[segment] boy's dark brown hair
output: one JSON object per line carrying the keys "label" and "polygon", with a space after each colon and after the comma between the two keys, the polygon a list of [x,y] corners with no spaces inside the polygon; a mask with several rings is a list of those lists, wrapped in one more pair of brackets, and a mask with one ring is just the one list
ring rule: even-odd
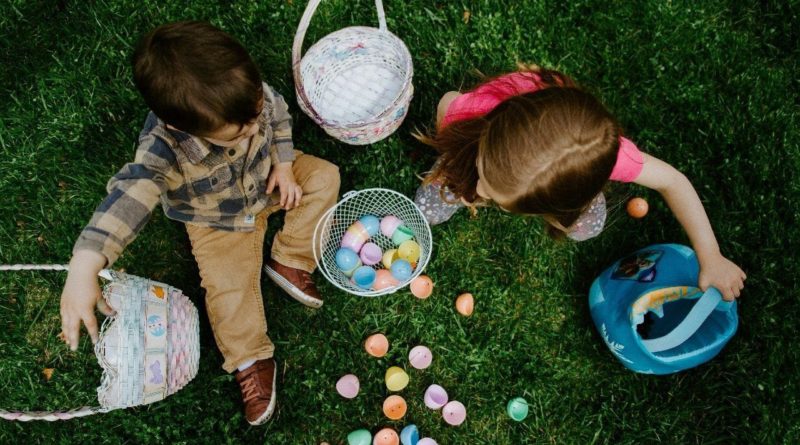
{"label": "boy's dark brown hair", "polygon": [[440,180],[447,189],[469,202],[479,201],[476,189],[480,167],[481,175],[490,187],[508,197],[509,202],[497,203],[512,213],[542,215],[566,228],[574,223],[608,181],[616,161],[619,145],[620,129],[614,118],[596,98],[576,87],[573,81],[561,73],[537,68],[534,72],[538,75],[542,88],[534,92],[515,95],[505,100],[485,116],[451,122],[432,135],[416,135],[421,141],[434,147],[440,154],[440,161],[426,181]]}
{"label": "boy's dark brown hair", "polygon": [[204,136],[228,124],[246,125],[258,116],[263,95],[261,76],[250,56],[240,43],[223,31],[207,23],[198,21],[183,21],[160,26],[143,37],[137,45],[132,59],[135,84],[150,109],[163,121],[180,130],[199,136]]}

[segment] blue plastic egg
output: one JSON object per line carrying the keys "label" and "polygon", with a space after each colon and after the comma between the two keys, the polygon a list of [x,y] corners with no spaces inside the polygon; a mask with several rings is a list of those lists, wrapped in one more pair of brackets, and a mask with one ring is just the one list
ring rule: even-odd
{"label": "blue plastic egg", "polygon": [[368,266],[361,266],[356,269],[353,274],[352,279],[355,284],[359,287],[365,289],[370,289],[375,281],[376,275],[376,270]]}
{"label": "blue plastic egg", "polygon": [[403,428],[400,434],[400,438],[402,445],[417,445],[419,439],[419,435],[418,428],[414,424],[410,424]]}
{"label": "blue plastic egg", "polygon": [[391,265],[390,271],[393,277],[402,283],[408,280],[411,276],[413,272],[413,268],[409,262],[403,259],[396,259]]}
{"label": "blue plastic egg", "polygon": [[369,234],[370,237],[375,236],[379,232],[380,228],[380,223],[379,219],[375,216],[371,215],[365,215],[358,219],[364,226]]}
{"label": "blue plastic egg", "polygon": [[338,268],[343,271],[346,275],[362,264],[357,253],[352,250],[348,248],[341,248],[337,250],[335,257],[335,262]]}

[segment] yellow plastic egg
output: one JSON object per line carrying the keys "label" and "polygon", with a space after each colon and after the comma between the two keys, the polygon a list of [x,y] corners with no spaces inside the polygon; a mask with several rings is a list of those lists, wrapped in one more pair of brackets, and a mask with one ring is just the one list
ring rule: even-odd
{"label": "yellow plastic egg", "polygon": [[412,240],[408,240],[400,244],[397,250],[397,254],[399,258],[404,259],[410,263],[414,264],[419,260],[421,253],[420,246],[416,241]]}
{"label": "yellow plastic egg", "polygon": [[389,344],[388,340],[384,334],[378,333],[379,334],[374,334],[367,338],[364,345],[367,352],[371,355],[378,358],[385,356],[389,348]]}
{"label": "yellow plastic egg", "polygon": [[399,437],[395,430],[387,427],[379,431],[376,434],[373,441],[373,445],[399,445]]}
{"label": "yellow plastic egg", "polygon": [[383,411],[387,418],[394,420],[398,420],[402,418],[405,414],[407,410],[407,406],[406,402],[402,396],[396,395],[391,395],[384,400],[383,407]]}
{"label": "yellow plastic egg", "polygon": [[455,305],[457,310],[461,315],[465,316],[469,316],[473,313],[474,307],[474,296],[470,293],[465,293],[460,295],[456,300]]}
{"label": "yellow plastic egg", "polygon": [[390,269],[392,264],[398,257],[397,253],[397,249],[390,249],[385,251],[382,258],[382,264],[386,269]]}
{"label": "yellow plastic egg", "polygon": [[388,369],[385,376],[385,380],[387,388],[391,391],[400,391],[408,385],[409,381],[409,377],[403,369],[397,366],[393,366]]}

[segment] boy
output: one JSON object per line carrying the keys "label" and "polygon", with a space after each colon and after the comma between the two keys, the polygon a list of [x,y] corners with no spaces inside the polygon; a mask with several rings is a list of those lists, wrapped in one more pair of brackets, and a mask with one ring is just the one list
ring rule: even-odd
{"label": "boy", "polygon": [[266,423],[275,408],[276,370],[272,343],[268,337],[260,285],[263,246],[267,216],[280,208],[287,210],[284,228],[274,238],[271,257],[265,268],[268,276],[295,299],[308,306],[319,307],[323,301],[310,277],[315,265],[312,252],[312,235],[318,219],[337,199],[339,184],[338,168],[326,161],[294,151],[291,138],[291,120],[285,100],[264,83],[246,50],[230,36],[205,22],[181,22],[160,26],[140,40],[133,57],[134,82],[151,111],[141,132],[134,162],[125,165],[108,183],[108,193],[75,244],[61,303],[63,337],[74,351],[77,347],[81,320],[94,342],[99,334],[93,310],[95,303],[106,316],[113,312],[102,300],[96,276],[100,269],[110,266],[141,229],[159,200],[168,218],[184,222],[206,293],[207,311],[217,345],[225,359],[223,369],[235,373],[242,393],[246,418],[251,425]]}

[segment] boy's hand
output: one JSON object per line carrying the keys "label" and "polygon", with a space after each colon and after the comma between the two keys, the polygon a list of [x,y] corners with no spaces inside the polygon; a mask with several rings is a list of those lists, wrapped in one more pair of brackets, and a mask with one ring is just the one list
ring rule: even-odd
{"label": "boy's hand", "polygon": [[301,187],[296,183],[292,168],[292,162],[284,162],[273,166],[272,172],[270,174],[268,179],[266,193],[270,195],[277,185],[280,192],[280,205],[283,209],[288,210],[292,209],[298,206],[302,197],[303,192]]}
{"label": "boy's hand", "polygon": [[106,303],[102,297],[98,281],[97,274],[105,265],[106,259],[102,254],[88,250],[79,250],[73,257],[70,263],[68,276],[62,293],[60,309],[62,321],[62,338],[73,351],[77,349],[80,332],[80,325],[82,321],[94,344],[98,339],[98,324],[94,313],[95,305],[103,313],[108,316],[114,312]]}
{"label": "boy's hand", "polygon": [[719,290],[723,294],[723,298],[727,301],[732,301],[740,296],[740,293],[744,286],[746,275],[737,265],[720,254],[715,254],[708,259],[700,260],[699,286],[704,292],[709,287],[713,287]]}

